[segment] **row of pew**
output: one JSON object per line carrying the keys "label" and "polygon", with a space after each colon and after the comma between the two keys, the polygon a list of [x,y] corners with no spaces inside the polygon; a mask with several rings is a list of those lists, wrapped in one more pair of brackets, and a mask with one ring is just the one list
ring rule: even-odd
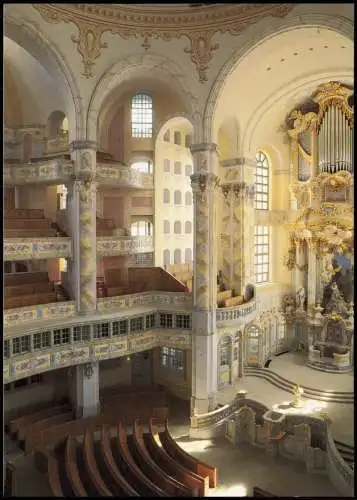
{"label": "row of pew", "polygon": [[207,496],[210,488],[215,488],[217,484],[217,476],[215,468],[187,454],[175,441],[169,433],[167,421],[150,419],[148,426],[142,426],[139,420],[135,420],[131,430],[120,422],[113,428],[108,425],[102,425],[97,439],[93,431],[87,430],[81,438],[68,435],[54,447],[53,452],[43,448],[36,451],[37,461],[42,471],[46,472],[53,496],[61,497],[120,496],[138,497],[142,496],[157,497],[190,497]]}
{"label": "row of pew", "polygon": [[9,309],[41,304],[46,304],[64,300],[63,295],[57,292],[54,285],[50,280],[47,272],[21,272],[17,273],[4,273],[4,308]]}
{"label": "row of pew", "polygon": [[57,237],[57,231],[53,226],[52,220],[46,217],[45,219],[44,210],[40,209],[13,209],[4,211],[4,238],[37,238]]}

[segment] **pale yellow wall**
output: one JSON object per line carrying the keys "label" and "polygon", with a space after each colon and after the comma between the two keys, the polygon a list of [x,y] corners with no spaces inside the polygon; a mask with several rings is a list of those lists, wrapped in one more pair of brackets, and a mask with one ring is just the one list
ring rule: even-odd
{"label": "pale yellow wall", "polygon": [[20,96],[18,90],[15,80],[12,74],[10,62],[4,60],[4,123],[5,127],[13,127],[20,126],[23,122],[23,117],[22,113]]}
{"label": "pale yellow wall", "polygon": [[[164,249],[170,250],[170,263],[174,265],[174,253],[175,249],[181,249],[181,263],[185,262],[185,249],[191,248],[193,256],[193,200],[191,205],[185,206],[185,192],[192,192],[190,177],[185,175],[185,169],[186,165],[191,165],[193,174],[193,163],[192,156],[189,149],[184,146],[185,135],[190,134],[190,127],[182,125],[178,126],[172,125],[169,127],[163,128],[156,142],[155,157],[155,171],[154,175],[155,197],[155,266],[164,266],[163,255]],[[174,205],[174,193],[175,189],[181,191],[182,197],[182,201],[181,205]],[[163,204],[163,195],[164,189],[170,190],[170,204]],[[181,132],[182,143],[179,145],[174,144],[174,131]],[[181,221],[181,234],[174,234],[174,221]],[[181,162],[181,175],[174,174],[174,166],[175,162]],[[164,234],[164,220],[170,221],[170,234]],[[185,234],[185,221],[191,222],[192,234]],[[164,172],[164,163],[165,159],[170,161],[170,173]],[[170,132],[170,142],[163,141],[163,135],[169,128]]]}

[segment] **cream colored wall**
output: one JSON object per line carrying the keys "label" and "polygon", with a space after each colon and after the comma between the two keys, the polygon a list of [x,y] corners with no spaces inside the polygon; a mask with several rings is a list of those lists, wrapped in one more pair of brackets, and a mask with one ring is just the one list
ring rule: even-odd
{"label": "cream colored wall", "polygon": [[163,368],[161,364],[161,349],[156,347],[153,351],[153,383],[164,386],[172,394],[182,399],[189,400],[191,396],[192,388],[192,355],[191,351],[185,351],[185,368],[183,373],[168,369]]}
{"label": "cream colored wall", "polygon": [[[192,156],[189,149],[184,146],[185,135],[190,133],[189,128],[184,126],[178,127],[170,126],[170,142],[165,142],[159,137],[156,142],[155,155],[155,171],[154,175],[155,195],[155,266],[164,266],[163,253],[165,249],[170,249],[170,263],[174,265],[174,253],[175,249],[181,249],[181,263],[185,263],[185,249],[191,248],[193,257],[193,203],[189,206],[185,206],[185,194],[188,190],[192,195],[191,181],[189,177],[185,175],[185,165],[191,165],[193,174],[193,163]],[[174,190],[180,190],[182,195],[182,201],[181,205],[174,205]],[[174,144],[174,131],[181,131],[182,145],[180,146]],[[163,195],[164,189],[170,190],[170,204],[163,204]],[[174,233],[174,221],[181,221],[181,234],[179,235]],[[181,162],[181,175],[174,174],[174,161]],[[164,234],[164,220],[170,221],[170,234]],[[192,229],[191,234],[185,234],[185,221],[191,222]],[[170,160],[170,173],[164,173],[164,163],[165,159]]]}

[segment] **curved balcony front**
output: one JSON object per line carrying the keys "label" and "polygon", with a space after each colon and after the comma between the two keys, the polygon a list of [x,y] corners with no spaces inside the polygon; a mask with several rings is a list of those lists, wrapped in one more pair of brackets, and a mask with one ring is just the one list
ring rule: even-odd
{"label": "curved balcony front", "polygon": [[[55,159],[40,160],[36,163],[20,164],[5,164],[3,174],[4,184],[10,186],[16,186],[36,184],[56,185],[71,183],[74,172],[74,165],[72,161],[62,158],[53,158]],[[97,162],[96,167],[96,181],[99,185],[130,189],[153,189],[153,175],[139,172],[127,166],[116,163],[105,163]]]}

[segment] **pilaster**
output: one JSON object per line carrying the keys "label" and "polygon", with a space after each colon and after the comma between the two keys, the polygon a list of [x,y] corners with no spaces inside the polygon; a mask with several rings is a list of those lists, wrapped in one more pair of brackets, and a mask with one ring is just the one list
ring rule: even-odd
{"label": "pilaster", "polygon": [[96,166],[96,145],[91,141],[75,141],[70,144],[70,149],[75,167],[75,174],[73,178],[73,184],[68,188],[69,200],[69,215],[68,220],[70,225],[74,247],[74,257],[71,268],[72,274],[72,287],[76,301],[77,311],[81,314],[87,314],[96,311],[96,195],[97,197],[95,180]]}
{"label": "pilaster", "polygon": [[202,144],[191,146],[195,169],[195,173],[191,177],[194,205],[194,265],[193,298],[194,307],[193,320],[192,383],[191,414],[203,413],[212,410],[215,406],[215,395],[217,388],[217,345],[216,322],[217,280],[217,224],[216,205],[218,193],[217,160],[216,144]]}
{"label": "pilaster", "polygon": [[[316,300],[316,292],[317,270],[317,265],[316,246],[315,242],[309,239],[308,246],[308,279],[307,308],[309,312],[313,306],[315,308]],[[321,277],[318,278],[321,279]]]}
{"label": "pilaster", "polygon": [[72,405],[75,411],[76,418],[86,418],[96,415],[99,411],[99,407],[100,403],[99,398],[99,362],[94,363],[90,363],[76,366],[71,369],[71,374],[69,383],[72,385],[71,392]]}

